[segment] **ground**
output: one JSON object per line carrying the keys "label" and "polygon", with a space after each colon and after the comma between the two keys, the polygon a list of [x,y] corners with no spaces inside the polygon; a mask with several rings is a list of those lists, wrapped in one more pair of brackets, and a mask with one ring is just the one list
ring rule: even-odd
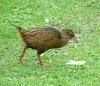
{"label": "ground", "polygon": [[[0,85],[3,86],[100,86],[100,1],[98,0],[0,0]],[[76,34],[78,38],[79,43],[77,44],[73,42],[67,43],[69,44],[64,47],[56,50],[50,50],[44,53],[43,57],[44,61],[50,65],[46,67],[38,65],[37,62],[36,51],[34,50],[29,49],[25,55],[25,64],[21,64],[19,60],[19,57],[21,53],[24,44],[21,39],[17,30],[10,24],[14,24],[19,25],[24,27],[45,26],[50,25],[51,23],[56,25],[56,27],[63,28],[69,28],[73,30]],[[86,61],[86,64],[82,66],[75,66],[67,65],[66,62],[67,61],[71,59],[74,60],[82,60]],[[44,21],[49,19],[50,23],[50,24]]]}

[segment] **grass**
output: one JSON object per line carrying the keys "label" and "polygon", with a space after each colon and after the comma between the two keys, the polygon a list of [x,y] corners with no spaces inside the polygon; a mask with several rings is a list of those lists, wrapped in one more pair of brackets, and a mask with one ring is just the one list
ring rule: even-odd
{"label": "grass", "polygon": [[[1,25],[0,32],[0,85],[3,86],[99,86],[100,84],[100,31],[100,1],[98,0],[0,0],[0,27]],[[19,60],[19,56],[22,50],[23,44],[23,43],[17,31],[9,24],[15,24],[20,25],[24,27],[41,26],[49,25],[43,20],[48,19],[51,21],[55,22],[57,25],[57,27],[66,28],[71,28],[79,37],[79,44],[76,45],[75,43],[69,43],[68,46],[61,48],[54,53],[55,50],[50,50],[44,53],[43,57],[44,59],[50,66],[48,67],[41,66],[37,64],[37,62],[36,51],[29,49],[25,55],[25,63],[26,64],[22,65]],[[66,60],[71,60],[69,59],[78,60],[85,60],[87,63],[83,66],[70,66],[66,64]]]}

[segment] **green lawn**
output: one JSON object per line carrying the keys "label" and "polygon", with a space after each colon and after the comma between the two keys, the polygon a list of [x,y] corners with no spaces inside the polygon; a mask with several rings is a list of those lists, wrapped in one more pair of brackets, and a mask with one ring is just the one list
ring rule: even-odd
{"label": "green lawn", "polygon": [[[100,86],[100,0],[0,0],[0,86]],[[58,25],[56,27],[66,28],[70,28],[77,34],[79,42],[78,44],[72,42],[67,45],[59,50],[56,50],[56,53],[54,52],[55,50],[50,50],[44,53],[43,57],[46,63],[50,64],[49,65],[48,67],[40,66],[37,62],[36,51],[34,50],[29,49],[25,55],[25,64],[23,65],[20,63],[19,58],[20,55],[24,44],[15,28],[10,25],[13,24],[19,25],[24,27],[43,26],[49,25],[43,20],[48,19]],[[66,60],[71,60],[69,59],[78,60],[85,60],[86,64],[83,66],[71,66],[66,64]]]}

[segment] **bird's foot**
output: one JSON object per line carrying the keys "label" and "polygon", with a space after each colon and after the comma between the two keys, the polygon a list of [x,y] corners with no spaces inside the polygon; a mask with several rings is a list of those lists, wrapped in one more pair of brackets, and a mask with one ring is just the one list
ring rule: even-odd
{"label": "bird's foot", "polygon": [[50,66],[46,63],[38,63],[42,66]]}

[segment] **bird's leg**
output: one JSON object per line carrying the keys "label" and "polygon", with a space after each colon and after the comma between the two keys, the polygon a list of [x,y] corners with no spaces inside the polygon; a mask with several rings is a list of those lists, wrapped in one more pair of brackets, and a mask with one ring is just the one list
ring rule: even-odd
{"label": "bird's leg", "polygon": [[21,63],[24,63],[24,58],[23,60],[24,56],[25,52],[26,52],[27,46],[24,46],[23,50],[21,54],[20,59]]}
{"label": "bird's leg", "polygon": [[41,54],[37,53],[37,55],[39,62],[40,65],[43,65],[43,61],[41,57]]}

